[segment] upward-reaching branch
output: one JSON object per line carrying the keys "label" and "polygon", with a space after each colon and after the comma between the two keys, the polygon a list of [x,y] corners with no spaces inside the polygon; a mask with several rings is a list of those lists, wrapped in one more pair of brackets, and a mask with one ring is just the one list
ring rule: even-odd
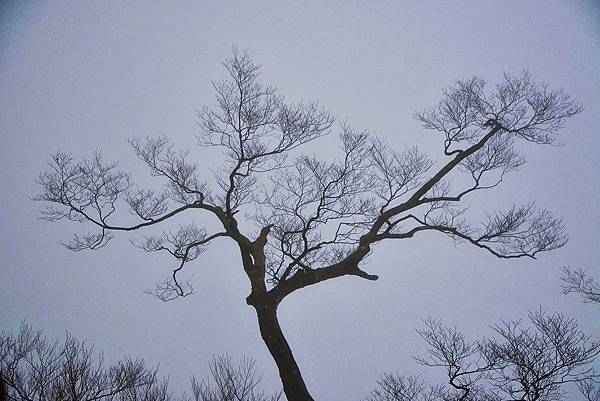
{"label": "upward-reaching branch", "polygon": [[329,132],[333,119],[328,112],[318,106],[316,102],[305,104],[288,104],[275,88],[259,82],[259,66],[254,64],[246,52],[241,53],[234,49],[233,56],[223,63],[229,74],[229,80],[212,83],[216,93],[217,107],[213,108],[205,107],[198,111],[198,121],[201,131],[197,138],[200,144],[206,146],[216,146],[224,148],[229,161],[228,167],[222,169],[218,177],[219,185],[223,191],[220,200],[227,214],[231,216],[247,201],[255,181],[255,174],[280,167],[290,151]]}
{"label": "upward-reaching branch", "polygon": [[[492,212],[480,230],[473,229],[462,217],[467,207],[456,208],[468,194],[478,190],[494,188],[503,181],[505,175],[517,169],[525,162],[515,149],[515,140],[521,139],[540,144],[554,143],[565,119],[581,111],[582,107],[562,92],[549,89],[546,84],[533,82],[527,72],[517,76],[505,74],[504,81],[497,85],[494,93],[485,92],[485,81],[477,77],[467,81],[458,81],[455,86],[445,91],[439,104],[427,111],[416,115],[426,128],[441,132],[444,137],[444,153],[452,158],[440,167],[427,179],[421,178],[430,166],[427,160],[409,152],[406,157],[415,162],[415,170],[405,175],[399,174],[400,182],[391,181],[389,174],[381,173],[382,169],[393,170],[397,154],[390,154],[386,147],[375,141],[370,153],[371,159],[361,164],[374,173],[367,178],[371,188],[378,182],[385,195],[377,194],[381,201],[379,209],[371,215],[371,222],[363,221],[363,231],[351,252],[344,255],[335,263],[320,269],[320,276],[329,278],[347,274],[365,276],[357,266],[369,253],[371,245],[384,239],[407,239],[422,231],[438,231],[480,247],[501,258],[534,257],[537,253],[554,249],[564,245],[567,239],[562,223],[545,210],[537,211],[530,205],[514,207],[507,212]],[[462,172],[467,173],[473,183],[465,188],[452,188],[447,178]],[[310,281],[320,282],[310,272],[290,281],[287,288],[301,288],[307,284],[307,277],[312,277]],[[331,269],[329,273],[324,275],[326,269]]]}

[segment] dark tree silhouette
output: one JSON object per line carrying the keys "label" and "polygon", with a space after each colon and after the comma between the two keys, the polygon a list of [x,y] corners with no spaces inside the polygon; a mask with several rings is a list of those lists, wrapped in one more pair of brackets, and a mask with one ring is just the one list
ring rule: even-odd
{"label": "dark tree silhouette", "polygon": [[[98,249],[107,244],[117,232],[135,231],[164,225],[174,217],[185,214],[190,222],[174,230],[147,236],[135,243],[146,252],[167,252],[178,260],[169,279],[150,291],[164,302],[193,293],[191,284],[179,277],[187,263],[197,258],[209,243],[220,238],[230,240],[239,248],[241,267],[250,281],[250,293],[245,301],[256,310],[261,336],[277,364],[288,400],[312,400],[277,318],[277,306],[286,296],[308,286],[346,275],[372,280],[379,278],[360,267],[376,243],[393,239],[410,239],[422,232],[437,232],[486,251],[499,258],[535,257],[538,253],[562,247],[567,239],[562,223],[549,212],[529,204],[489,212],[481,224],[467,223],[467,197],[477,191],[493,188],[525,162],[515,148],[518,140],[541,144],[553,144],[565,120],[581,111],[581,107],[563,92],[533,81],[527,73],[508,75],[489,92],[483,79],[476,77],[460,82],[443,92],[440,103],[415,117],[442,138],[445,160],[436,163],[414,147],[397,152],[377,136],[341,123],[339,157],[323,159],[299,153],[298,148],[334,131],[334,118],[316,103],[290,103],[272,87],[259,82],[259,68],[246,53],[235,52],[223,63],[230,79],[213,83],[217,105],[203,108],[198,112],[200,146],[223,149],[226,160],[212,177],[200,177],[199,167],[191,161],[187,152],[176,151],[165,137],[130,140],[135,152],[155,176],[165,180],[163,191],[152,191],[135,187],[129,174],[119,170],[115,163],[106,163],[100,154],[79,161],[61,151],[53,155],[47,171],[38,176],[42,191],[34,198],[47,204],[42,216],[51,221],[64,219],[87,224],[96,231],[77,234],[65,245],[71,250]],[[114,223],[123,201],[137,220],[131,223]],[[221,229],[211,233],[197,225],[197,219],[216,219]]]}
{"label": "dark tree silhouette", "polygon": [[124,359],[111,366],[106,366],[102,354],[95,354],[92,347],[68,334],[63,342],[47,340],[41,330],[35,331],[28,325],[22,324],[17,334],[4,332],[0,334],[0,371],[4,379],[0,401],[185,401],[278,401],[281,394],[267,395],[257,389],[262,379],[256,368],[254,360],[245,356],[238,365],[234,365],[229,355],[216,356],[209,362],[210,378],[199,382],[191,377],[192,394],[189,398],[185,393],[176,398],[169,389],[168,380],[158,378],[156,369],[148,369],[141,360]]}
{"label": "dark tree silhouette", "polygon": [[0,401],[7,401],[7,392],[5,383],[3,377],[2,371],[0,371]]}
{"label": "dark tree silhouette", "polygon": [[445,372],[449,386],[429,386],[419,378],[387,374],[381,377],[376,388],[366,400],[373,401],[435,400],[446,401],[559,401],[566,397],[565,386],[570,383],[576,384],[588,401],[597,400],[599,392],[596,384],[600,376],[591,366],[594,359],[600,352],[600,343],[593,341],[580,330],[576,321],[558,313],[549,315],[540,310],[529,315],[530,327],[523,327],[523,322],[504,322],[492,327],[496,335],[473,342],[468,341],[458,329],[443,326],[440,321],[429,319],[425,321],[425,329],[417,331],[429,345],[428,356],[415,359],[425,366],[442,368]]}
{"label": "dark tree silhouette", "polygon": [[388,373],[381,376],[377,381],[377,386],[366,399],[366,401],[433,401],[437,399],[439,393],[438,388],[433,388],[429,386],[418,376],[401,376],[397,374]]}
{"label": "dark tree silhouette", "polygon": [[278,401],[281,397],[281,393],[272,395],[268,395],[256,389],[263,377],[258,374],[253,359],[246,357],[242,359],[238,366],[234,366],[229,355],[215,356],[209,363],[212,380],[206,380],[198,382],[192,378],[192,393],[194,397],[194,401],[224,401],[228,400],[243,401]]}
{"label": "dark tree silhouette", "polygon": [[157,380],[156,369],[148,369],[141,360],[124,359],[111,366],[106,366],[102,354],[95,354],[92,348],[68,334],[63,342],[49,340],[39,331],[35,331],[29,326],[23,324],[17,334],[0,333],[0,371],[3,375],[6,400],[17,401],[53,401],[57,400],[80,401],[135,401],[139,400],[154,401],[168,401],[172,399],[168,391],[166,381]]}
{"label": "dark tree silhouette", "polygon": [[585,302],[592,303],[600,303],[600,286],[594,279],[589,277],[585,271],[581,269],[574,269],[564,266],[562,269],[562,275],[561,279],[563,283],[562,285],[563,293],[566,294],[574,293],[582,296]]}

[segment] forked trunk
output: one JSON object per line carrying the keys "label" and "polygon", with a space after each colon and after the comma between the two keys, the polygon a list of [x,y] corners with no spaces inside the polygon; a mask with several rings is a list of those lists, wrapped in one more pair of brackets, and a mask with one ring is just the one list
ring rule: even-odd
{"label": "forked trunk", "polygon": [[282,383],[284,392],[288,401],[314,401],[306,386],[294,357],[280,327],[277,317],[277,305],[261,305],[255,307],[257,314],[261,336],[268,348],[277,365]]}

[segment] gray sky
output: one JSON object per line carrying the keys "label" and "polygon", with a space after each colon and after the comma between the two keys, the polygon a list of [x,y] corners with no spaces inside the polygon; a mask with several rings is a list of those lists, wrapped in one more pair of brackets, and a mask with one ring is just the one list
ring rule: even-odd
{"label": "gray sky", "polygon": [[[446,236],[424,235],[413,240],[379,245],[368,263],[369,271],[382,277],[377,283],[344,277],[289,296],[280,309],[280,319],[308,385],[317,400],[355,400],[369,392],[379,374],[392,370],[407,374],[423,372],[410,357],[424,348],[414,330],[428,314],[459,325],[475,337],[489,332],[488,325],[500,319],[518,318],[541,305],[549,311],[563,311],[577,318],[588,334],[600,334],[599,308],[560,294],[559,267],[566,264],[584,268],[600,278],[600,211],[597,200],[600,181],[600,6],[593,1],[537,1],[375,2],[36,2],[20,5],[2,3],[0,14],[0,166],[2,185],[0,200],[0,328],[13,329],[24,319],[54,337],[69,331],[95,345],[111,359],[127,354],[143,356],[149,364],[160,363],[162,373],[171,377],[174,388],[186,388],[189,375],[207,376],[206,362],[212,354],[230,352],[236,359],[246,353],[256,358],[269,389],[279,385],[275,367],[259,337],[255,314],[244,302],[249,289],[232,244],[220,241],[193,263],[195,296],[164,304],[142,293],[167,276],[173,261],[141,253],[120,236],[101,252],[73,254],[56,243],[80,227],[37,221],[39,206],[27,198],[36,192],[35,178],[55,149],[89,156],[97,148],[144,178],[144,171],[124,141],[130,136],[167,135],[183,147],[190,147],[202,163],[219,165],[219,155],[202,153],[194,145],[195,109],[214,102],[210,82],[225,76],[220,64],[234,44],[247,50],[263,68],[263,80],[277,85],[290,99],[317,99],[337,116],[388,138],[397,147],[418,144],[441,160],[441,144],[412,119],[413,112],[435,104],[442,89],[455,80],[478,74],[493,82],[504,72],[532,71],[533,75],[581,99],[586,111],[567,123],[561,147],[522,146],[528,163],[497,190],[473,199],[488,209],[533,200],[564,218],[571,240],[565,247],[534,260],[503,261],[466,245],[455,246]],[[333,151],[336,145],[334,136],[319,145]]]}

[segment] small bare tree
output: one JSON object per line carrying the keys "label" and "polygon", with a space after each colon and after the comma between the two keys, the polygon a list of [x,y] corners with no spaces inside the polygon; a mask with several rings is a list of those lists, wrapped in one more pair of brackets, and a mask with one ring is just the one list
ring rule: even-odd
{"label": "small bare tree", "polygon": [[589,277],[585,271],[581,269],[572,269],[566,266],[562,267],[562,275],[561,279],[563,283],[562,288],[564,294],[568,294],[573,293],[581,295],[584,299],[585,302],[592,303],[600,303],[600,286],[594,279]]}
{"label": "small bare tree", "polygon": [[196,401],[279,401],[281,393],[268,396],[257,388],[263,378],[258,372],[253,359],[245,356],[238,365],[234,365],[229,355],[213,357],[209,364],[211,379],[198,382],[192,377],[192,399],[184,394],[179,398],[174,397],[169,389],[168,380],[158,378],[156,369],[148,369],[141,360],[124,359],[111,366],[106,366],[102,354],[95,354],[92,347],[68,334],[63,342],[48,340],[41,331],[35,331],[28,325],[22,324],[17,334],[0,333],[0,382],[2,391],[0,401]]}
{"label": "small bare tree", "polygon": [[495,340],[489,340],[484,343],[484,353],[487,359],[492,361],[494,368],[489,376],[494,388],[514,400],[559,400],[564,398],[563,384],[572,383],[581,383],[588,380],[599,378],[590,365],[600,352],[600,343],[593,341],[580,330],[576,321],[561,314],[546,315],[541,310],[530,314],[531,328],[523,328],[519,322],[504,323],[493,327],[499,338]]}
{"label": "small bare tree", "polygon": [[229,355],[214,356],[209,365],[212,380],[206,380],[199,382],[192,380],[192,391],[195,401],[278,401],[281,397],[281,393],[272,395],[264,395],[266,393],[256,390],[263,378],[258,373],[253,359],[245,357],[241,360],[237,367],[234,366]]}
{"label": "small bare tree", "polygon": [[[565,385],[576,384],[588,400],[595,400],[598,395],[596,384],[600,376],[592,367],[593,360],[600,352],[600,343],[593,341],[580,330],[576,321],[558,313],[549,315],[540,310],[529,315],[530,327],[523,327],[522,321],[501,323],[492,327],[496,336],[472,342],[467,340],[457,329],[443,326],[440,321],[429,319],[425,321],[425,329],[417,331],[429,345],[428,356],[416,359],[425,366],[442,368],[447,376],[449,387],[424,385],[423,381],[386,374],[378,381],[378,385],[367,401],[401,401],[412,399],[451,401],[558,401],[566,398]],[[406,388],[415,389],[410,398],[405,398]],[[410,382],[419,384],[409,386]]]}
{"label": "small bare tree", "polygon": [[[115,234],[161,226],[185,213],[190,222],[172,230],[146,236],[135,243],[146,252],[166,252],[178,260],[169,279],[150,291],[164,302],[193,293],[191,284],[179,277],[187,263],[197,258],[213,240],[228,239],[240,250],[240,266],[250,281],[250,292],[246,300],[256,311],[261,336],[277,365],[286,396],[291,401],[313,400],[277,319],[277,307],[285,297],[303,288],[346,275],[375,281],[378,277],[363,270],[362,264],[374,245],[383,241],[410,239],[424,232],[437,232],[505,259],[528,257],[563,246],[568,239],[560,219],[530,203],[489,212],[481,225],[467,222],[467,198],[475,192],[496,187],[525,162],[517,150],[519,140],[539,144],[553,144],[566,119],[579,113],[582,107],[564,93],[532,80],[529,74],[507,75],[489,91],[484,80],[478,77],[461,81],[442,93],[442,100],[434,107],[415,116],[423,126],[441,136],[444,160],[436,163],[414,147],[397,152],[376,136],[341,123],[338,159],[299,154],[300,147],[334,131],[332,116],[316,103],[290,103],[271,86],[260,83],[259,68],[246,53],[235,52],[223,63],[230,78],[212,84],[216,94],[216,106],[202,108],[198,113],[200,146],[223,149],[226,160],[215,172],[212,185],[185,152],[176,151],[166,138],[131,139],[135,154],[146,164],[152,174],[165,180],[163,191],[153,191],[136,187],[129,174],[119,170],[115,163],[106,163],[98,152],[90,159],[77,160],[62,151],[53,155],[48,168],[37,180],[43,190],[34,198],[47,204],[42,216],[50,221],[69,220],[90,225],[94,231],[77,234],[65,245],[74,251],[102,248]],[[221,228],[211,233],[197,225],[197,219],[214,218]],[[136,221],[115,223],[122,201]]]}
{"label": "small bare tree", "polygon": [[450,328],[442,325],[441,321],[429,318],[424,321],[425,328],[417,331],[421,338],[425,340],[429,346],[427,357],[423,358],[419,357],[415,358],[419,363],[425,366],[444,368],[451,389],[440,386],[432,388],[438,399],[459,401],[482,400],[490,395],[479,383],[494,366],[495,360],[488,355],[484,357],[481,353],[480,343],[468,341],[457,327]]}
{"label": "small bare tree", "polygon": [[139,400],[152,401],[168,401],[172,399],[167,390],[166,382],[158,382],[155,370],[146,368],[143,361],[126,358],[110,366],[105,366],[102,354],[96,355],[92,348],[68,334],[63,342],[51,341],[42,335],[42,331],[34,331],[30,326],[23,324],[17,334],[4,333],[0,334],[0,371],[4,382],[6,399],[13,401],[53,401],[57,400],[80,401],[135,401]]}
{"label": "small bare tree", "polygon": [[429,387],[419,376],[402,376],[397,374],[387,373],[380,377],[377,381],[377,386],[366,399],[365,401],[433,401],[437,399],[436,389]]}

